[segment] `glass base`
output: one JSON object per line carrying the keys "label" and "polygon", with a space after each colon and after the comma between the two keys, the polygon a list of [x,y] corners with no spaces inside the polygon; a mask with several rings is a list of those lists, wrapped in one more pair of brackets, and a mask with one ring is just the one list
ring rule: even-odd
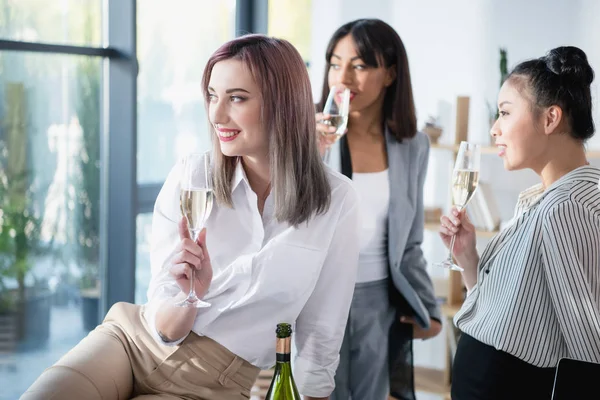
{"label": "glass base", "polygon": [[444,260],[444,261],[432,264],[435,265],[433,266],[440,267],[456,271],[464,271],[464,269],[456,264],[449,260]]}
{"label": "glass base", "polygon": [[207,307],[207,303],[196,297],[187,297],[187,298],[177,303],[175,303],[175,306],[179,307],[196,308],[202,308]]}

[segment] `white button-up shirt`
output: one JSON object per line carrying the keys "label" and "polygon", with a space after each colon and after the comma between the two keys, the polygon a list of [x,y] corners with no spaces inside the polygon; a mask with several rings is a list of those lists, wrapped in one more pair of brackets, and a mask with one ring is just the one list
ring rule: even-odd
{"label": "white button-up shirt", "polygon": [[[238,164],[232,187],[233,209],[215,203],[206,224],[208,252],[211,258],[214,275],[210,288],[204,298],[207,307],[198,309],[193,332],[211,338],[254,365],[266,370],[275,364],[275,327],[280,322],[295,323],[295,348],[294,377],[302,395],[318,397],[328,396],[334,388],[334,376],[339,360],[339,353],[356,279],[359,245],[359,214],[358,197],[350,181],[337,172],[327,170],[332,192],[330,210],[296,227],[277,221],[274,217],[273,193],[267,198],[262,218],[258,210],[256,194],[251,190],[242,166]],[[155,318],[158,307],[167,299],[176,296],[181,291],[168,271],[179,241],[178,222],[181,218],[179,199],[181,162],[172,169],[157,198],[153,214],[151,259],[152,277],[149,287],[145,315],[156,339],[162,342],[156,330]]]}

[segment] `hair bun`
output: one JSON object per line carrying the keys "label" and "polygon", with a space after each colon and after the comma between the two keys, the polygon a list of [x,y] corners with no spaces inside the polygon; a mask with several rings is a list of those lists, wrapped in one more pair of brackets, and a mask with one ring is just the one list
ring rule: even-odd
{"label": "hair bun", "polygon": [[592,82],[594,78],[594,73],[589,63],[585,52],[578,48],[573,46],[564,46],[555,48],[549,51],[545,58],[546,64],[549,70],[558,75],[579,83],[589,86]]}

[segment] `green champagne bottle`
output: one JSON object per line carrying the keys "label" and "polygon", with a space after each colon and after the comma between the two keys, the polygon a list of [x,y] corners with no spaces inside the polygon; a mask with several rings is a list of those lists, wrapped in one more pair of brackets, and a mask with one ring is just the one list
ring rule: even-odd
{"label": "green champagne bottle", "polygon": [[265,400],[301,400],[300,396],[293,378],[291,366],[291,339],[292,329],[290,324],[286,323],[281,323],[277,325],[276,333],[277,337],[276,350],[276,363],[274,375],[267,393]]}

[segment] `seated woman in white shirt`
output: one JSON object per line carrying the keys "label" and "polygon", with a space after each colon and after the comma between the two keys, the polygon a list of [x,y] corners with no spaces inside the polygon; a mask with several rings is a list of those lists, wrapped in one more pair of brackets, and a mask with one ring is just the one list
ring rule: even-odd
{"label": "seated woman in white shirt", "polygon": [[600,359],[600,193],[598,187],[600,169],[587,165],[584,143],[594,135],[590,86],[595,76],[583,51],[574,47],[559,47],[550,51],[546,56],[518,64],[502,86],[498,99],[499,118],[490,130],[507,170],[531,169],[539,175],[542,183],[521,193],[512,223],[492,239],[479,258],[475,244],[475,230],[464,213],[453,210],[452,215],[442,217],[440,233],[447,247],[453,234],[457,236],[453,255],[464,269],[463,278],[469,293],[454,321],[462,333],[457,347],[452,374],[452,396],[453,400],[498,399],[550,399],[556,367],[560,358],[566,357],[599,363]]}
{"label": "seated woman in white shirt", "polygon": [[[296,359],[293,372],[300,392],[308,399],[326,399],[333,390],[335,372],[355,282],[358,259],[358,197],[347,178],[324,167],[317,148],[314,111],[309,78],[301,57],[289,42],[260,35],[247,35],[225,44],[212,55],[204,71],[203,83],[213,142],[213,175],[216,203],[196,243],[191,240],[179,210],[179,180],[181,165],[173,167],[156,201],[153,223],[152,272],[147,304],[142,307],[123,303],[114,305],[101,325],[38,379],[22,398],[29,399],[174,399],[247,399],[260,368],[266,369],[275,364],[275,327],[280,322],[295,323]],[[208,307],[190,308],[174,306],[189,292],[192,267],[196,272],[195,291]]]}

